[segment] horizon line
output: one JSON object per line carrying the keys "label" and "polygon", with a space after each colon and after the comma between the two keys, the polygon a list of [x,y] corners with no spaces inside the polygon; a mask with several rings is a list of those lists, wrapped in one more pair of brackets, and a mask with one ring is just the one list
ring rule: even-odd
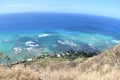
{"label": "horizon line", "polygon": [[11,12],[9,13],[0,13],[0,16],[3,15],[16,14],[26,14],[31,13],[29,14],[33,13],[46,14],[46,13],[53,14],[69,14],[78,15],[82,15],[93,16],[96,17],[94,16],[98,17],[102,17],[107,18],[116,19],[120,20],[120,18],[111,16],[108,16],[95,14],[82,13],[77,13],[71,12],[73,13],[67,12]]}

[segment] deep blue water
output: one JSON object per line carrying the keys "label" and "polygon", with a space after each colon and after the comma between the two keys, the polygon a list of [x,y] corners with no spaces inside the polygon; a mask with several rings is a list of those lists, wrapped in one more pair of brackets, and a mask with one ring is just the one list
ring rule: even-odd
{"label": "deep blue water", "polygon": [[40,55],[42,53],[46,52],[53,53],[57,52],[58,53],[69,51],[71,49],[79,50],[83,49],[90,50],[98,49],[99,50],[103,50],[116,44],[120,43],[120,20],[118,19],[103,17],[99,16],[95,16],[79,14],[71,14],[53,13],[18,13],[14,14],[1,14],[0,17],[0,50],[4,52],[4,54],[10,56],[11,60],[13,61],[25,59]]}

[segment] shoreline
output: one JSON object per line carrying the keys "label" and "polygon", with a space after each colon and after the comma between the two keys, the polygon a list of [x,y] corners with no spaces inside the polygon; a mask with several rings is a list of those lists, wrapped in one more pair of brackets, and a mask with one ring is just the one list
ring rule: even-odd
{"label": "shoreline", "polygon": [[10,60],[8,56],[7,57],[5,61],[7,63],[2,63],[0,64],[4,66],[7,65],[8,66],[20,64],[24,64],[34,62],[41,59],[49,59],[47,58],[54,59],[64,59],[68,61],[72,61],[78,58],[89,58],[97,55],[101,52],[99,51],[89,51],[91,52],[87,51],[77,51],[72,50],[68,51],[64,53],[56,54],[58,53],[53,54],[45,53],[41,54],[41,55],[34,58],[30,58],[23,60],[15,62],[10,63],[9,64]]}

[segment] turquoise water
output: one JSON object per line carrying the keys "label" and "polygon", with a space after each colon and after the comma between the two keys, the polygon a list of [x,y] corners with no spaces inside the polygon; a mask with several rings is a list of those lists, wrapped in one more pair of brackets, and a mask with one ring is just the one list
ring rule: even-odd
{"label": "turquoise water", "polygon": [[72,49],[77,50],[86,49],[95,50],[93,49],[103,50],[116,44],[117,44],[117,40],[114,38],[110,36],[106,36],[101,34],[92,34],[81,32],[68,31],[66,30],[61,31],[61,30],[56,32],[52,32],[46,33],[48,32],[42,32],[38,30],[27,30],[20,33],[19,31],[15,33],[13,32],[12,34],[12,32],[8,34],[6,33],[7,34],[0,33],[3,35],[0,35],[0,51],[1,49],[3,53],[4,51],[4,54],[9,56],[11,59],[11,61],[17,61],[26,59],[41,55],[42,53],[49,52],[50,54],[55,52],[60,53],[68,51]]}
{"label": "turquoise water", "polygon": [[[49,54],[56,53],[62,53],[70,50],[73,49],[77,51],[82,50],[91,50],[89,51],[96,50],[96,49],[101,51],[113,46],[116,44],[120,43],[120,20],[116,19],[103,17],[97,16],[84,15],[76,14],[48,13],[20,13],[16,14],[10,14],[0,15],[0,50],[5,54],[3,55],[7,55],[11,58],[11,62],[13,62],[31,58],[41,55],[43,53],[49,52]],[[3,62],[5,61],[0,61]]]}

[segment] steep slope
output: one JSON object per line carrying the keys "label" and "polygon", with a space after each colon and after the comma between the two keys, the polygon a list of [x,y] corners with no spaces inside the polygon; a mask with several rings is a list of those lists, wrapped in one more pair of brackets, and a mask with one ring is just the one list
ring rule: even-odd
{"label": "steep slope", "polygon": [[53,58],[55,59],[40,59],[34,62],[30,63],[25,66],[21,65],[23,64],[15,65],[11,68],[3,67],[1,65],[0,70],[0,80],[19,80],[120,80],[120,44],[119,44],[114,47],[107,50],[106,50],[100,54],[94,57],[87,59],[80,59],[80,58],[73,61],[66,61],[63,59]]}
{"label": "steep slope", "polygon": [[89,70],[90,71],[96,70],[94,71],[101,71],[105,72],[110,71],[114,68],[115,69],[120,69],[120,44],[117,45],[111,48],[106,50],[100,54],[92,58],[91,58],[85,62],[81,65],[80,63],[79,68],[80,66],[81,70],[85,71]]}

